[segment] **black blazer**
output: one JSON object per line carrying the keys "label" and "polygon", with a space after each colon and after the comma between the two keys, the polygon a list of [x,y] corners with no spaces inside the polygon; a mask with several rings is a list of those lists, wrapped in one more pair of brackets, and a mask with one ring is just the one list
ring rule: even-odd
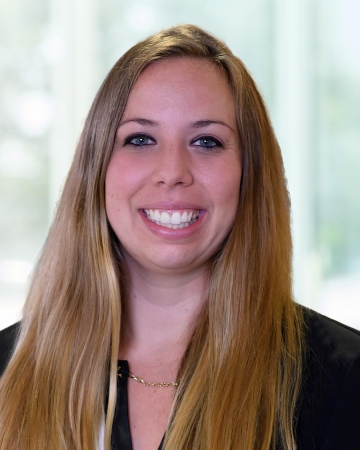
{"label": "black blazer", "polygon": [[[304,308],[306,328],[305,332],[308,352],[304,367],[304,380],[302,393],[298,401],[297,410],[296,438],[298,445],[298,450],[360,450],[360,332],[310,310]],[[128,418],[127,401],[127,376],[119,378],[118,391],[118,398],[113,430],[113,449],[132,450]],[[10,358],[19,328],[19,324],[15,324],[0,332],[0,376],[3,372]],[[127,368],[127,362],[121,361],[123,367]]]}

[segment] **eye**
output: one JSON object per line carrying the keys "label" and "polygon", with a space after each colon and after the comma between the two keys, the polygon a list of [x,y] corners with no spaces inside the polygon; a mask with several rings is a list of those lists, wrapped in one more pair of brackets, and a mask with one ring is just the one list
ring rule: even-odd
{"label": "eye", "polygon": [[208,148],[223,147],[223,146],[219,140],[209,136],[204,136],[199,138],[198,138],[192,142],[192,145],[201,147],[206,148]]}
{"label": "eye", "polygon": [[137,147],[141,147],[150,145],[154,145],[156,142],[150,137],[144,134],[134,134],[132,135],[127,137],[124,142],[124,146],[127,145],[131,145]]}

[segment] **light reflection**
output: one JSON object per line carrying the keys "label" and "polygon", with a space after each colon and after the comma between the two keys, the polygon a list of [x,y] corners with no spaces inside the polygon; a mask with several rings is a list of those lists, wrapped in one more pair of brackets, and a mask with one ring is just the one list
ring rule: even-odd
{"label": "light reflection", "polygon": [[28,281],[31,272],[33,268],[33,264],[28,261],[22,260],[0,260],[0,282],[6,283],[21,284],[26,284]]}
{"label": "light reflection", "polygon": [[0,146],[0,173],[8,177],[19,177],[29,179],[34,179],[41,175],[42,169],[41,162],[36,155],[34,155],[29,146],[19,139],[10,139],[4,141]]}
{"label": "light reflection", "polygon": [[54,105],[52,99],[44,91],[31,91],[23,94],[17,100],[15,109],[13,109],[13,113],[16,124],[24,134],[33,137],[37,137],[43,135],[48,129],[54,118]]}

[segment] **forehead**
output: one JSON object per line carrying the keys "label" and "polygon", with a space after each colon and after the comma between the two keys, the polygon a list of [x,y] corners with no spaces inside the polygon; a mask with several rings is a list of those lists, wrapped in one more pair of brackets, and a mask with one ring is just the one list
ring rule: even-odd
{"label": "forehead", "polygon": [[155,83],[169,78],[175,82],[179,83],[191,80],[195,82],[199,80],[209,83],[214,82],[230,89],[230,85],[224,72],[223,68],[217,65],[212,61],[204,58],[186,57],[170,57],[156,61],[148,65],[141,73],[133,88],[135,88],[146,81]]}
{"label": "forehead", "polygon": [[183,56],[175,56],[157,60],[151,63],[141,72],[140,77],[158,72],[172,72],[175,74],[177,70],[185,69],[189,75],[194,74],[199,72],[205,75],[207,74],[221,77],[226,79],[223,68],[210,59],[197,57]]}
{"label": "forehead", "polygon": [[235,114],[235,109],[233,96],[228,79],[223,70],[213,62],[203,58],[181,57],[173,57],[154,62],[145,68],[135,83],[131,91],[124,114],[124,118],[130,114],[135,113],[134,109],[149,110],[159,109],[164,112],[172,108],[191,110],[195,114],[206,108],[218,112],[218,114],[232,116],[232,120]]}

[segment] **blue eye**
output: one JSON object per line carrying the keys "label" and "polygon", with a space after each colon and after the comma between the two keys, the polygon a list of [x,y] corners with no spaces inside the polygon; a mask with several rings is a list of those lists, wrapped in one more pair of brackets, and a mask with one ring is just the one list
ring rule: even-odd
{"label": "blue eye", "polygon": [[199,146],[204,148],[208,148],[223,147],[223,145],[221,143],[221,142],[214,138],[209,136],[205,136],[200,138],[199,138],[192,142],[192,145]]}
{"label": "blue eye", "polygon": [[141,147],[155,144],[155,141],[150,137],[146,135],[142,134],[135,134],[137,135],[132,135],[126,138],[124,144],[125,145],[132,145],[136,147]]}

